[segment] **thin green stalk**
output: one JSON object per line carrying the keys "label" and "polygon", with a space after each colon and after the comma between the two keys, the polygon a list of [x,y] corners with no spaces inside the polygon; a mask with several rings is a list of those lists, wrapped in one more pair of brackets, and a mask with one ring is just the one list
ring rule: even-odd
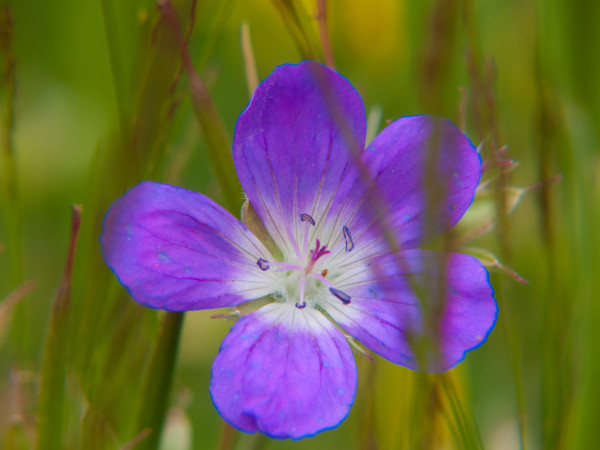
{"label": "thin green stalk", "polygon": [[257,433],[252,435],[244,435],[245,439],[243,439],[241,443],[237,446],[237,450],[260,450],[264,449],[269,441],[268,437],[261,433]]}
{"label": "thin green stalk", "polygon": [[46,449],[63,448],[64,424],[66,379],[70,337],[70,300],[71,278],[80,226],[82,208],[74,205],[72,211],[71,237],[64,274],[54,301],[42,364],[37,421],[37,434],[36,449]]}
{"label": "thin green stalk", "polygon": [[[580,284],[582,301],[581,310],[586,312],[582,321],[582,332],[579,343],[582,349],[581,354],[581,368],[579,396],[574,415],[576,419],[573,433],[570,440],[565,444],[565,448],[583,449],[596,447],[598,440],[598,418],[600,414],[600,405],[598,401],[600,397],[600,360],[597,356],[600,339],[600,303],[597,299],[597,294],[600,290],[600,280],[597,275],[597,259],[600,252],[600,242],[598,238],[590,240],[587,236],[594,236],[600,225],[600,210],[596,208],[588,208],[587,205],[592,205],[600,196],[600,182],[597,176],[590,169],[575,186],[575,192],[570,192],[569,198],[579,202],[581,213],[586,215],[585,220],[580,221],[580,226],[572,225],[569,231],[572,237],[579,241],[572,252],[577,252],[582,265],[578,269],[577,280]],[[577,178],[580,174],[574,175],[573,179]],[[581,163],[576,165],[581,168]]]}
{"label": "thin green stalk", "polygon": [[450,409],[449,414],[446,410],[447,417],[447,424],[454,428],[457,440],[456,439],[457,446],[466,450],[473,448],[468,429],[464,419],[464,415],[462,409],[458,403],[448,390],[448,387],[442,382],[442,389],[446,395],[446,399]]}
{"label": "thin green stalk", "polygon": [[[473,98],[470,104],[471,115],[480,142],[489,141],[486,146],[488,159],[492,169],[498,170],[499,174],[494,184],[495,192],[495,207],[497,226],[495,227],[496,239],[500,248],[501,261],[510,266],[511,260],[511,249],[508,193],[508,172],[502,169],[499,147],[501,139],[496,113],[496,104],[494,94],[494,81],[490,67],[484,63],[479,47],[475,21],[473,17],[474,8],[472,0],[463,1],[462,16],[468,39],[468,48],[466,52],[466,61],[473,92]],[[520,344],[522,340],[513,315],[509,312],[511,293],[511,288],[503,277],[495,286],[495,296],[499,304],[501,320],[499,324],[505,337],[515,391],[519,440],[520,448],[526,449],[526,414],[521,367]]]}
{"label": "thin green stalk", "polygon": [[206,36],[207,36],[202,49],[200,56],[197,60],[197,66],[201,72],[206,65],[214,49],[217,39],[220,35],[226,24],[227,20],[231,17],[231,13],[236,2],[236,0],[224,0],[219,2],[220,6],[211,24]]}
{"label": "thin green stalk", "polygon": [[271,0],[279,13],[284,24],[294,41],[300,56],[304,59],[311,59],[321,61],[323,60],[318,43],[317,34],[312,26],[310,17],[301,1],[295,0]]}
{"label": "thin green stalk", "polygon": [[0,96],[2,102],[0,114],[0,144],[2,156],[2,195],[7,226],[7,234],[8,238],[7,247],[10,257],[10,282],[12,286],[16,286],[22,281],[23,275],[21,220],[18,208],[17,175],[16,164],[13,143],[13,133],[15,122],[14,110],[16,82],[15,75],[15,57],[12,49],[14,33],[11,11],[8,4],[3,4],[0,10],[0,52],[3,62],[1,67],[2,73]]}
{"label": "thin green stalk", "polygon": [[[14,28],[9,4],[2,4],[0,8],[0,68],[1,72],[0,87],[0,154],[2,170],[0,176],[1,190],[0,199],[6,223],[6,245],[9,258],[9,279],[10,287],[14,288],[23,282],[24,276],[23,243],[22,222],[19,206],[18,179],[16,156],[13,144],[13,135],[15,124],[16,66],[13,50]],[[15,362],[29,359],[31,352],[31,334],[29,328],[29,320],[30,316],[28,302],[23,301],[14,309],[10,333],[12,347],[15,353]]]}
{"label": "thin green stalk", "polygon": [[231,141],[227,134],[223,123],[206,87],[196,72],[186,47],[185,40],[177,14],[169,0],[163,0],[158,5],[164,18],[171,26],[172,30],[175,34],[179,44],[182,62],[189,78],[191,95],[195,113],[203,131],[207,147],[208,155],[215,170],[216,177],[223,192],[224,199],[230,211],[239,211],[242,201],[240,194],[241,187],[234,168],[231,150]]}
{"label": "thin green stalk", "polygon": [[222,430],[219,443],[218,450],[232,450],[234,447],[237,432],[232,426],[227,423],[223,421],[222,426]]}
{"label": "thin green stalk", "polygon": [[360,413],[361,420],[359,430],[360,450],[373,450],[379,448],[376,430],[375,404],[374,399],[375,397],[377,361],[365,361],[364,370],[359,371],[359,381],[362,375],[363,380],[359,387],[362,398],[360,402],[362,406]]}
{"label": "thin green stalk", "polygon": [[179,340],[184,319],[184,313],[172,312],[166,312],[164,316],[163,321],[152,360],[148,369],[149,376],[144,387],[138,426],[138,430],[150,429],[151,433],[146,438],[142,440],[137,448],[142,449],[156,449],[159,443],[163,424],[168,408],[168,402],[177,355]]}
{"label": "thin green stalk", "polygon": [[[521,341],[520,336],[512,327],[509,331],[508,323],[510,314],[507,310],[508,306],[508,302],[504,302],[499,308],[499,315],[502,319],[498,321],[507,346],[510,368],[513,379],[515,391],[517,410],[517,421],[520,449],[522,450],[526,449],[526,437],[525,432],[526,428],[525,401],[522,380],[521,361],[520,348],[519,346]],[[496,298],[502,298],[504,290],[501,289],[503,282],[496,286],[495,292]]]}
{"label": "thin green stalk", "polygon": [[[582,272],[580,268],[574,274],[561,264],[568,257],[559,237],[557,223],[558,211],[553,186],[542,184],[539,197],[541,216],[540,225],[543,242],[545,267],[548,279],[547,295],[541,305],[542,324],[540,337],[542,362],[541,379],[542,383],[541,414],[542,418],[541,441],[543,448],[562,448],[566,439],[575,387],[572,373],[571,346],[568,342],[572,339],[571,326],[573,315],[572,298],[578,297],[568,282],[580,287],[583,283],[576,281]],[[535,44],[535,72],[538,104],[537,139],[540,179],[549,179],[553,174],[562,149],[567,149],[568,159],[573,158],[566,137],[566,124],[561,114],[562,108],[555,81],[557,71],[552,65],[556,56],[555,47],[546,44],[546,28],[543,24],[548,17],[548,10],[553,7],[539,3],[537,14],[538,23]],[[587,179],[585,172],[572,173],[572,161],[562,166],[569,180],[574,180],[570,186],[585,186]],[[579,236],[586,236],[577,229],[568,234],[574,260],[582,255],[582,247],[578,241]],[[589,189],[582,189],[572,202],[568,202],[571,210],[561,211],[569,217],[576,216],[577,199],[584,199]],[[587,206],[578,209],[585,214],[588,210]],[[557,32],[552,25],[552,33]]]}
{"label": "thin green stalk", "polygon": [[381,126],[383,115],[383,109],[381,105],[375,104],[377,105],[372,105],[368,112],[367,121],[366,143],[367,147],[373,140],[377,135]]}
{"label": "thin green stalk", "polygon": [[2,332],[4,327],[8,321],[13,308],[34,289],[38,286],[38,281],[33,280],[26,281],[2,298],[0,298],[0,333]]}
{"label": "thin green stalk", "polygon": [[102,11],[104,28],[109,52],[110,64],[116,96],[117,107],[120,127],[120,131],[122,136],[127,128],[127,119],[129,116],[127,109],[128,99],[126,95],[125,82],[125,74],[123,64],[123,59],[120,51],[121,47],[120,43],[119,34],[113,2],[112,0],[101,0]]}
{"label": "thin green stalk", "polygon": [[259,82],[256,65],[252,46],[249,25],[245,20],[240,27],[240,41],[246,76],[246,79],[250,96],[251,97]]}
{"label": "thin green stalk", "polygon": [[327,0],[317,0],[317,12],[316,16],[318,24],[320,40],[325,62],[328,66],[334,69],[336,68],[333,53],[331,42],[329,35],[327,20]]}
{"label": "thin green stalk", "polygon": [[462,436],[461,448],[483,449],[483,445],[479,431],[475,421],[471,413],[466,411],[462,404],[455,386],[450,374],[443,374],[441,386],[445,394],[451,409],[453,417]]}

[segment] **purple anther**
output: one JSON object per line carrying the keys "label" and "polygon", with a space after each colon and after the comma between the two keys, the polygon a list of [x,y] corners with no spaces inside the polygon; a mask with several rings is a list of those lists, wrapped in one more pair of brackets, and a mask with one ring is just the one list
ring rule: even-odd
{"label": "purple anther", "polygon": [[330,292],[340,300],[341,300],[343,304],[347,305],[351,302],[351,298],[349,295],[342,291],[331,287],[330,289],[329,287]]}
{"label": "purple anther", "polygon": [[265,271],[269,269],[270,267],[270,265],[268,261],[262,258],[259,258],[257,262],[258,267],[262,270]]}
{"label": "purple anther", "polygon": [[303,222],[308,222],[312,225],[315,226],[315,222],[314,220],[309,214],[305,213],[301,213],[300,216],[300,220]]}
{"label": "purple anther", "polygon": [[303,300],[302,304],[297,303],[296,302],[295,307],[299,309],[304,309],[306,306],[306,302],[304,301]]}
{"label": "purple anther", "polygon": [[343,235],[345,239],[345,249],[347,252],[351,251],[354,247],[354,245],[350,231],[347,226],[343,225]]}

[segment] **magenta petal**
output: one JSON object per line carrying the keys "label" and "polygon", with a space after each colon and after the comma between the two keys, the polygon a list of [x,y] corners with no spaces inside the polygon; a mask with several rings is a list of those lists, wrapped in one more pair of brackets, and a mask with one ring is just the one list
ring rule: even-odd
{"label": "magenta petal", "polygon": [[[396,255],[378,256],[372,267],[338,285],[353,299],[349,305],[333,304],[328,308],[328,312],[336,322],[369,349],[394,362],[416,370],[425,370],[431,372],[441,372],[452,368],[464,358],[465,353],[477,347],[483,343],[494,326],[498,311],[486,270],[476,258],[462,254],[448,254],[446,273],[435,268],[441,255],[433,251],[421,250],[407,250]],[[424,331],[421,303],[426,301],[429,310],[436,308],[441,309],[436,333],[427,333],[433,340],[433,350],[426,355],[424,367],[420,365],[411,346],[411,338],[420,338]],[[434,305],[432,298],[421,298],[414,292],[430,292],[438,286],[445,286],[445,301],[443,305]]]}
{"label": "magenta petal", "polygon": [[402,117],[386,127],[368,147],[363,156],[363,161],[372,180],[370,188],[348,225],[357,243],[362,242],[363,247],[368,242],[382,238],[386,232],[393,231],[397,245],[404,249],[415,248],[456,224],[472,202],[481,174],[481,161],[476,149],[464,134],[448,120],[431,116]]}
{"label": "magenta petal", "polygon": [[[233,155],[238,175],[245,192],[273,238],[286,254],[294,254],[289,235],[300,242],[305,225],[300,219],[300,214],[310,214],[318,224],[329,216],[337,217],[341,205],[345,200],[357,177],[354,160],[364,149],[366,126],[364,108],[361,98],[348,81],[332,70],[313,61],[306,61],[296,65],[284,65],[279,67],[256,89],[249,105],[238,120],[234,136]],[[340,234],[343,223],[338,225]]]}
{"label": "magenta petal", "polygon": [[223,342],[213,364],[210,392],[216,407],[225,420],[241,430],[248,432],[262,431],[272,437],[299,439],[336,426],[347,416],[354,399],[357,381],[356,367],[351,349],[342,334],[319,312],[311,308],[297,309],[291,305],[274,303],[240,319],[233,327]]}
{"label": "magenta petal", "polygon": [[270,254],[247,227],[217,204],[201,194],[173,186],[151,182],[143,182],[130,190],[112,205],[105,218],[101,238],[102,251],[107,264],[113,271],[135,300],[145,306],[175,311],[214,308],[233,305],[258,298],[272,292],[270,280],[273,275],[262,271],[257,265],[257,260],[261,257],[269,260]]}

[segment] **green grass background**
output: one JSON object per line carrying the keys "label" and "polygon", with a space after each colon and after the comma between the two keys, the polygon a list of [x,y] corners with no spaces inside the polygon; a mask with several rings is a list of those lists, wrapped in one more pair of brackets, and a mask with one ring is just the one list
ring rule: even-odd
{"label": "green grass background", "polygon": [[[391,449],[402,448],[575,449],[598,448],[600,409],[600,310],[599,233],[600,3],[586,1],[480,0],[375,1],[209,1],[173,0],[173,16],[149,0],[54,1],[4,0],[0,2],[0,135],[2,199],[0,225],[0,448],[95,448],[236,449]],[[210,365],[231,323],[210,318],[210,312],[163,314],[138,307],[102,263],[98,241],[102,219],[109,205],[129,187],[146,178],[169,182],[208,194],[236,213],[241,203],[228,152],[235,123],[250,95],[240,37],[241,23],[248,26],[259,81],[268,76],[276,65],[311,58],[324,61],[328,42],[337,68],[360,92],[377,129],[399,116],[427,113],[443,115],[462,125],[489,164],[490,196],[476,200],[479,213],[470,224],[490,220],[496,227],[472,243],[530,282],[521,285],[504,270],[490,269],[500,309],[499,321],[486,344],[470,354],[459,367],[444,375],[420,375],[376,357],[374,362],[358,357],[359,391],[350,416],[338,428],[298,442],[273,440],[236,432],[223,425],[208,396]],[[189,75],[183,67],[173,17],[177,17],[194,68],[210,96],[190,88]],[[70,276],[64,272],[71,242],[71,204],[83,204],[81,230]],[[511,172],[500,168],[499,149],[508,146],[503,156],[519,163]],[[320,34],[318,4],[325,5],[327,34]],[[157,440],[165,416],[162,444]],[[514,210],[505,207],[519,197]]]}

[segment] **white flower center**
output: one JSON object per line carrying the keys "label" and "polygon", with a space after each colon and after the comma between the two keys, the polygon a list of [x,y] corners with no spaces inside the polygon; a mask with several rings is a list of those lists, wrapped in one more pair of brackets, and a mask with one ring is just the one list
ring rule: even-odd
{"label": "white flower center", "polygon": [[[315,220],[309,215],[304,213],[299,216],[301,221],[306,223],[303,247],[302,251],[294,241],[297,259],[297,263],[283,262],[270,262],[260,257],[256,264],[262,271],[269,270],[272,266],[274,271],[280,274],[281,285],[278,291],[274,293],[276,300],[287,303],[294,303],[297,308],[302,309],[308,306],[312,308],[319,304],[323,306],[329,301],[334,299],[348,305],[351,301],[351,296],[340,290],[335,288],[327,278],[331,271],[322,264],[332,252],[327,249],[327,245],[322,245],[319,239],[315,240],[315,249],[309,250],[309,226],[315,226]],[[342,231],[345,242],[345,250],[349,252],[354,248],[354,244],[349,229],[344,225]]]}

